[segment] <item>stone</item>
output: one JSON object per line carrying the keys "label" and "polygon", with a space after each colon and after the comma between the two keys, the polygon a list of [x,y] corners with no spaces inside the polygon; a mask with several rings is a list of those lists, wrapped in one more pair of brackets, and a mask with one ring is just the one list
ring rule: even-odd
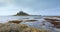
{"label": "stone", "polygon": [[27,28],[22,31],[23,32],[50,32],[52,31],[46,30],[45,30],[34,28]]}
{"label": "stone", "polygon": [[34,22],[39,20],[23,20],[26,22]]}
{"label": "stone", "polygon": [[4,26],[4,24],[0,23],[0,28]]}
{"label": "stone", "polygon": [[22,24],[10,23],[5,23],[3,27],[0,28],[0,32],[15,32],[13,31],[17,32],[18,31],[19,32],[20,30],[20,32],[24,29],[28,27],[29,26],[24,25],[26,24]]}
{"label": "stone", "polygon": [[17,23],[18,24],[22,22],[22,20],[11,20],[13,21],[8,21],[8,23]]}

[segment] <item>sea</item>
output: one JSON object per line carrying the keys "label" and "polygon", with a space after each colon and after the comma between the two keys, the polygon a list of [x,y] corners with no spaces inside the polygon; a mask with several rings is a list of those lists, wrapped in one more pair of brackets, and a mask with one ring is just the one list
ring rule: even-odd
{"label": "sea", "polygon": [[0,23],[4,23],[11,20],[21,20],[28,19],[26,20],[31,19],[41,19],[43,17],[39,16],[0,16]]}

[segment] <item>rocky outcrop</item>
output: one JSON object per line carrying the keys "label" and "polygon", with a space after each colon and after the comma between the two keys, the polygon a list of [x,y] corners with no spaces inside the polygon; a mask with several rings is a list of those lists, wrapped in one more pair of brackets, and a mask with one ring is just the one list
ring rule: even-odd
{"label": "rocky outcrop", "polygon": [[34,22],[39,20],[11,20],[13,21],[8,21],[8,23],[14,23],[18,24],[22,22]]}
{"label": "rocky outcrop", "polygon": [[49,22],[55,26],[53,27],[60,28],[60,20],[54,19],[45,18],[45,20]]}
{"label": "rocky outcrop", "polygon": [[4,26],[4,24],[0,23],[0,28]]}
{"label": "rocky outcrop", "polygon": [[17,23],[18,24],[22,22],[22,20],[11,20],[13,21],[8,21],[8,23]]}
{"label": "rocky outcrop", "polygon": [[0,32],[15,32],[13,31],[17,32],[21,32],[23,29],[28,28],[28,26],[24,24],[20,24],[10,23],[5,23],[4,26],[0,27]]}
{"label": "rocky outcrop", "polygon": [[49,32],[51,31],[39,29],[35,28],[31,28],[24,24],[20,24],[12,23],[5,23],[5,25],[4,23],[2,27],[0,27],[0,32]]}
{"label": "rocky outcrop", "polygon": [[23,20],[26,22],[34,22],[39,20]]}
{"label": "rocky outcrop", "polygon": [[52,31],[46,30],[45,30],[34,28],[27,28],[22,31],[24,32],[50,32]]}

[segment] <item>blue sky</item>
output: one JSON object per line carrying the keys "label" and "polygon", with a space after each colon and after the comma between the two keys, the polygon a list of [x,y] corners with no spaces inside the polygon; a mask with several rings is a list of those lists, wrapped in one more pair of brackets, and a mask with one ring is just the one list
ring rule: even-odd
{"label": "blue sky", "polygon": [[13,15],[22,10],[23,11],[30,14],[35,15],[56,15],[56,16],[60,15],[60,0],[0,0],[0,16],[3,15]]}

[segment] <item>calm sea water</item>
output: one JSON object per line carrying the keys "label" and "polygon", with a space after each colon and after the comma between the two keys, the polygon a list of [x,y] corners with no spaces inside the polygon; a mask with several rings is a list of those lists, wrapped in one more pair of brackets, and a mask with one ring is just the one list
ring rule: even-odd
{"label": "calm sea water", "polygon": [[10,20],[19,20],[30,19],[40,19],[42,17],[40,16],[0,16],[0,23],[2,23],[6,22]]}

